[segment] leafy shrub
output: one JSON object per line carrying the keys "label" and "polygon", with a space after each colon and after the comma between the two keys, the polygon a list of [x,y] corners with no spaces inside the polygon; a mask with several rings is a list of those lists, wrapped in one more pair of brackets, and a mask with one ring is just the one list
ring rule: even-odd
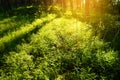
{"label": "leafy shrub", "polygon": [[107,42],[110,42],[111,43],[111,47],[112,47],[116,50],[120,50],[119,48],[120,46],[119,42],[120,40],[120,36],[119,38],[120,32],[120,25],[118,21],[117,20],[117,16],[109,15],[111,14],[108,14],[104,15],[101,19],[101,23],[98,25],[99,29],[98,27],[99,31],[98,33],[100,36],[100,38]]}
{"label": "leafy shrub", "polygon": [[112,45],[110,46],[116,50],[119,50],[120,44],[119,43],[120,39],[119,35],[120,29],[120,25],[118,20],[118,16],[117,15],[107,14],[108,13],[104,14],[100,14],[96,13],[97,14],[90,14],[89,17],[84,21],[88,21],[86,22],[92,25],[93,35],[98,36],[106,42],[108,42]]}
{"label": "leafy shrub", "polygon": [[[116,52],[113,50],[109,48],[109,44],[105,42],[98,37],[97,36],[93,36],[93,31],[91,26],[85,23],[80,22],[74,19],[57,18],[50,22],[40,29],[38,33],[31,36],[31,39],[29,44],[24,44],[21,46],[19,46],[19,53],[12,53],[8,56],[5,57],[6,65],[7,70],[1,70],[1,79],[3,79],[12,78],[9,76],[13,76],[12,79],[29,79],[46,80],[50,79],[51,80],[65,80],[83,80],[88,79],[86,80],[103,79],[107,80],[111,79],[115,80],[120,78],[119,77],[120,69],[118,52]],[[10,74],[8,76],[8,73],[12,73]],[[13,65],[10,67],[8,66]],[[23,72],[24,74],[21,73]]]}
{"label": "leafy shrub", "polygon": [[31,71],[34,67],[33,61],[32,60],[32,56],[28,55],[24,52],[20,52],[22,53],[10,53],[9,57],[8,55],[6,56],[5,57],[5,63],[4,67],[6,68],[3,69],[4,73],[4,75],[3,73],[1,77],[0,77],[2,80],[5,79],[7,80],[12,79],[31,79],[32,78],[31,74],[32,72]]}
{"label": "leafy shrub", "polygon": [[[42,58],[46,58],[47,64],[50,67],[45,67],[47,73],[50,79],[59,78],[60,78],[61,75],[61,78],[68,79],[77,79],[75,80],[83,79],[81,80],[87,79],[91,79],[89,80],[96,79],[115,79],[119,78],[115,75],[118,75],[118,73],[116,74],[113,73],[118,70],[119,72],[119,68],[117,66],[115,67],[114,65],[118,65],[117,63],[118,61],[117,52],[112,51],[114,50],[109,49],[109,45],[106,43],[105,43],[97,37],[93,36],[91,26],[84,23],[82,23],[73,19],[69,21],[68,19],[60,18],[61,19],[56,19],[51,22],[41,29],[39,34],[33,37],[32,40],[33,38],[35,39],[31,41],[31,45],[33,45],[38,50],[35,50],[39,52],[32,54],[34,56],[37,54],[43,55]],[[38,58],[40,57],[42,56],[38,56]]]}

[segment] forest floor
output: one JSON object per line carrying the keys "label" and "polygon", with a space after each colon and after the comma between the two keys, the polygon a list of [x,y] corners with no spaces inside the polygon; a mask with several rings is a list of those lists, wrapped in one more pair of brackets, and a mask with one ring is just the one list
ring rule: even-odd
{"label": "forest floor", "polygon": [[[76,80],[83,80],[88,79],[93,80],[98,78],[102,80],[107,79],[117,79],[120,77],[117,77],[119,72],[118,73],[116,71],[120,71],[119,64],[119,59],[117,51],[115,51],[109,47],[108,43],[101,40],[98,36],[94,36],[93,33],[92,26],[83,22],[81,22],[74,18],[66,18],[65,16],[57,18],[56,14],[49,14],[43,17],[42,17],[35,19],[34,15],[20,15],[6,17],[8,16],[3,16],[3,14],[0,14],[0,80],[20,79],[41,80],[71,80],[69,79]],[[115,72],[117,73],[115,74],[113,73]]]}

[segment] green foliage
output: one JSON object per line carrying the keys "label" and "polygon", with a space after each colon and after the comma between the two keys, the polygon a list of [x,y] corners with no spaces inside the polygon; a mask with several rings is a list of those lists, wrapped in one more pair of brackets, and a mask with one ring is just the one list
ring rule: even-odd
{"label": "green foliage", "polygon": [[[37,33],[32,35],[29,43],[24,43],[20,45],[17,46],[17,52],[10,52],[10,54],[4,56],[5,63],[0,71],[1,75],[0,79],[25,79],[46,80],[50,80],[48,79],[55,80],[74,80],[72,79],[79,80],[83,80],[106,79],[104,80],[111,79],[118,79],[119,71],[120,71],[119,66],[119,60],[118,53],[109,48],[109,45],[95,36],[93,36],[93,31],[91,26],[85,23],[80,22],[75,19],[74,19],[57,18],[42,27]],[[32,23],[32,25],[37,26],[41,25],[42,22],[50,19],[55,17],[53,15],[49,15],[49,16],[45,18],[39,19]]]}
{"label": "green foliage", "polygon": [[62,11],[60,10],[62,10],[60,6],[56,5],[53,5],[48,7],[48,12],[51,13],[58,14],[56,15],[60,16],[62,15]]}
{"label": "green foliage", "polygon": [[4,74],[2,74],[2,77],[4,77],[0,79],[7,79],[5,80],[14,79],[31,79],[32,78],[31,74],[32,72],[30,71],[34,68],[33,59],[32,61],[32,56],[28,55],[24,52],[20,52],[22,53],[10,53],[10,55],[9,56],[5,56],[6,62],[5,61],[6,65],[3,67],[5,67],[4,71],[8,73]]}
{"label": "green foliage", "polygon": [[[114,46],[119,45],[119,22],[115,22],[117,16],[113,16],[109,14],[106,14],[102,15],[98,13],[99,14],[93,14],[91,13],[88,18],[82,17],[83,13],[79,12],[74,14],[75,15],[83,21],[87,21],[87,23],[78,21],[79,20],[72,18],[73,12],[69,11],[64,12],[64,17],[58,18],[54,18],[57,16],[53,14],[46,15],[45,11],[46,7],[41,7],[44,5],[40,5],[39,9],[40,8],[38,13],[36,13],[36,17],[41,16],[40,19],[36,19],[33,21],[31,20],[22,25],[17,24],[21,24],[25,21],[24,20],[20,23],[15,23],[15,22],[26,18],[25,22],[26,21],[29,20],[30,16],[29,16],[29,11],[33,10],[33,13],[35,8],[31,6],[32,7],[19,7],[17,10],[18,13],[14,13],[17,15],[23,10],[23,14],[28,13],[28,14],[25,15],[28,17],[22,16],[24,17],[15,18],[18,16],[12,18],[4,19],[0,22],[1,25],[6,27],[1,27],[0,25],[0,32],[2,36],[0,39],[0,74],[0,80],[24,80],[22,79],[29,80],[100,80],[118,80],[119,78],[120,70],[120,66],[119,62],[120,60],[118,51],[114,51],[109,44],[110,43],[114,45]],[[48,10],[54,13],[61,15],[61,10],[62,9],[57,6],[50,6]],[[7,26],[6,26],[6,24],[11,24]],[[119,48],[119,46],[116,47]],[[3,33],[6,32],[8,33]]]}
{"label": "green foliage", "polygon": [[34,30],[41,28],[42,24],[55,18],[55,15],[49,15],[45,18],[37,19],[33,22],[31,24],[27,24],[23,26],[21,26],[19,30],[7,33],[9,34],[7,35],[6,35],[0,39],[0,52],[2,53],[6,51],[4,50],[10,47],[13,46],[13,42],[12,44],[13,41],[15,45],[19,40],[20,39],[25,37],[29,34],[33,32],[32,31],[34,32]]}
{"label": "green foliage", "polygon": [[34,6],[25,6],[23,7],[24,6],[13,9],[13,12],[11,12],[11,15],[31,15],[28,17],[33,16],[34,16],[36,11],[38,10],[38,8]]}
{"label": "green foliage", "polygon": [[[21,28],[21,26],[31,23],[32,20],[33,22],[34,18],[31,17],[31,19],[28,18],[28,16],[14,16],[12,17],[6,18],[0,21],[0,26],[1,24],[0,29],[0,37],[2,37],[6,35],[9,35],[7,34],[13,31],[17,30]],[[23,18],[24,18],[24,19],[23,20]]]}
{"label": "green foliage", "polygon": [[101,15],[91,15],[88,21],[93,27],[92,29],[95,36],[96,34],[98,36],[106,42],[109,42],[111,44],[111,48],[112,46],[115,50],[119,50],[120,44],[119,45],[120,37],[119,38],[120,30],[120,25],[118,20],[118,16],[116,15],[117,16],[109,14],[108,14],[105,14]]}

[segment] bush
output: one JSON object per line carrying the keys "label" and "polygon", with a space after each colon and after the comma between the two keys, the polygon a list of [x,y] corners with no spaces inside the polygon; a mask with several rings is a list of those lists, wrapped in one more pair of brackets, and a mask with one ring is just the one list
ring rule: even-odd
{"label": "bush", "polygon": [[[47,59],[42,61],[44,61],[48,64],[47,65],[45,68],[46,71],[49,77],[48,78],[52,79],[57,78],[55,79],[61,78],[68,79],[66,80],[73,79],[77,79],[75,80],[84,79],[91,79],[89,80],[96,79],[115,79],[119,78],[115,75],[118,75],[118,73],[116,74],[113,73],[118,70],[119,72],[118,63],[117,64],[118,60],[117,52],[115,52],[109,48],[109,44],[108,44],[101,40],[97,37],[93,36],[92,31],[92,26],[88,25],[84,23],[78,22],[75,20],[74,19],[69,21],[68,19],[61,18],[59,19],[54,20],[41,29],[39,34],[33,37],[36,40],[34,40],[30,43],[36,48],[38,52],[31,55],[41,54],[42,56],[43,54],[42,58],[46,58]],[[36,57],[39,58],[39,57],[40,56]],[[117,65],[116,67],[114,66]]]}
{"label": "bush", "polygon": [[5,58],[5,63],[4,67],[6,68],[3,68],[3,72],[4,72],[1,76],[0,78],[3,80],[3,79],[7,80],[12,79],[32,79],[32,75],[30,74],[33,72],[31,72],[34,67],[33,60],[32,61],[32,56],[28,55],[24,52],[20,52],[22,53],[9,53],[11,54],[8,56],[9,55],[5,56],[4,60]]}
{"label": "bush", "polygon": [[19,53],[12,53],[4,58],[6,63],[5,68],[7,69],[0,70],[2,76],[0,78],[3,79],[11,79],[9,78],[16,79],[30,79],[49,80],[47,79],[54,80],[65,80],[74,80],[72,79],[79,80],[86,80],[103,79],[107,80],[111,79],[114,80],[119,79],[120,69],[118,53],[111,49],[110,50],[109,44],[106,43],[98,37],[97,36],[93,36],[92,27],[93,26],[88,25],[85,23],[80,22],[73,19],[57,18],[49,23],[42,27],[37,34],[32,35],[31,39],[29,44],[23,44],[21,49]]}

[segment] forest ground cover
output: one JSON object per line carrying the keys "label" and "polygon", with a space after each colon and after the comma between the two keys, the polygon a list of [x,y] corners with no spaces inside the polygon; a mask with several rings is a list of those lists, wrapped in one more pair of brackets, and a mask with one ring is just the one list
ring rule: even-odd
{"label": "forest ground cover", "polygon": [[[37,19],[36,20],[35,15],[29,16],[31,15],[24,15],[23,16],[24,12],[20,14],[20,13],[19,9],[18,9],[16,13],[15,12],[16,16],[11,16],[13,15],[6,16],[1,13],[0,14],[0,49],[0,80],[24,80],[22,79],[29,80],[87,80],[119,80],[120,69],[119,46],[119,39],[120,41],[119,34],[119,21],[118,23],[114,23],[115,19],[111,15],[107,14],[108,15],[101,15],[103,16],[102,20],[97,22],[93,17],[89,19],[94,19],[92,20],[88,20],[88,22],[85,22],[85,18],[82,22],[82,18],[79,18],[79,20],[70,16],[72,15],[66,12],[65,16],[59,17],[54,14],[45,14],[43,18],[43,16]],[[25,8],[19,8],[21,9],[23,10]],[[113,34],[115,32],[117,32],[117,34]],[[99,18],[96,19],[100,20]],[[113,27],[116,26],[117,28]]]}

